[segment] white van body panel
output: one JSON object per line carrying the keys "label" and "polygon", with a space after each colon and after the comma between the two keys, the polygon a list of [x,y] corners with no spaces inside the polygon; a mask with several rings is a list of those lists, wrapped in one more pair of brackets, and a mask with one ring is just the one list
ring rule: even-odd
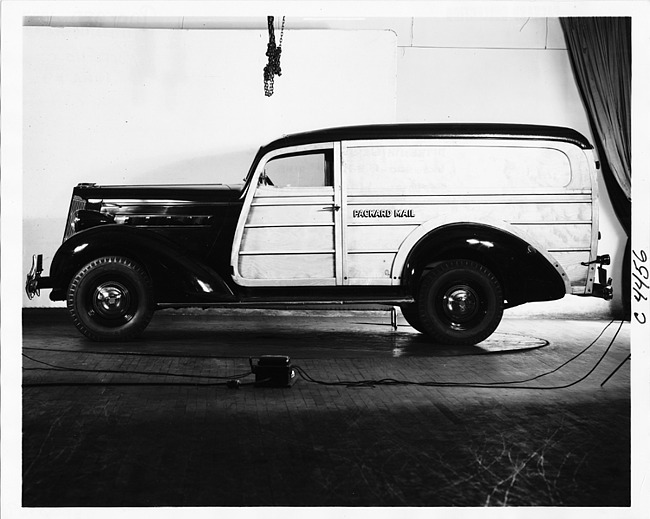
{"label": "white van body panel", "polygon": [[593,281],[593,268],[580,265],[593,259],[597,236],[597,185],[595,180],[593,155],[570,143],[549,141],[470,139],[413,140],[359,141],[344,142],[342,147],[343,199],[345,263],[350,284],[397,284],[409,251],[419,239],[438,227],[449,223],[466,222],[487,223],[521,237],[536,247],[563,276],[569,293],[587,294]]}
{"label": "white van body panel", "polygon": [[[598,235],[597,188],[593,153],[568,142],[553,140],[466,138],[380,139],[321,143],[273,150],[259,162],[246,195],[232,249],[233,281],[242,286],[398,286],[409,251],[419,239],[439,227],[450,223],[471,222],[486,224],[522,238],[538,250],[561,275],[568,293],[586,295],[591,293],[596,265],[583,265],[595,259]],[[330,150],[333,157],[331,186],[260,186],[266,165],[278,156]]]}

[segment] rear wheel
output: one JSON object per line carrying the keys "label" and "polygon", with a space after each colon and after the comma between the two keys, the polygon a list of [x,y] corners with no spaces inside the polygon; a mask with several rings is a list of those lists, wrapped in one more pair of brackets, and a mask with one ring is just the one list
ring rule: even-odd
{"label": "rear wheel", "polygon": [[405,303],[400,305],[400,307],[402,314],[409,325],[419,332],[426,333],[419,316],[419,312],[417,303]]}
{"label": "rear wheel", "polygon": [[74,277],[69,285],[67,297],[67,306],[75,325],[81,333],[96,341],[126,341],[139,336],[150,322],[154,309],[152,283],[147,273],[139,264],[128,258],[119,256],[108,256],[93,260],[81,269]]}
{"label": "rear wheel", "polygon": [[482,341],[492,334],[500,322],[503,312],[503,301],[502,290],[498,280],[485,266],[469,260],[449,260],[438,264],[422,278],[418,293],[418,315],[424,331],[436,341],[444,344],[471,345]]}

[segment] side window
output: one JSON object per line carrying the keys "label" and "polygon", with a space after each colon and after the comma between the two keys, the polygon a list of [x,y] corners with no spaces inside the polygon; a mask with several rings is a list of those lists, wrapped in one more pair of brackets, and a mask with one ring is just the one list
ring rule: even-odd
{"label": "side window", "polygon": [[333,187],[333,154],[332,149],[313,152],[297,153],[278,156],[268,161],[260,178],[259,184],[278,188],[287,187]]}

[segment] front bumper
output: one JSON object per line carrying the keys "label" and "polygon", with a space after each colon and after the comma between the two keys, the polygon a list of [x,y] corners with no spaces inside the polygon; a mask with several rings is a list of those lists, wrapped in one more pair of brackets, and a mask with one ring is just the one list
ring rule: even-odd
{"label": "front bumper", "polygon": [[26,278],[25,290],[27,295],[30,300],[36,296],[40,296],[40,289],[45,288],[52,288],[49,277],[45,277],[41,276],[43,270],[42,265],[42,254],[37,255],[33,255],[31,268]]}

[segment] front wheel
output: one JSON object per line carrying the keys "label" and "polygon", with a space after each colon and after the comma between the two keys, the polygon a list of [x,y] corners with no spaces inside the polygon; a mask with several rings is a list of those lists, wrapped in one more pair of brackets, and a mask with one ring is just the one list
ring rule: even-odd
{"label": "front wheel", "polygon": [[499,281],[485,266],[469,260],[449,260],[438,264],[422,278],[417,297],[420,322],[426,333],[436,341],[444,344],[465,345],[472,345],[480,342],[492,334],[500,322],[503,312],[503,295]]}
{"label": "front wheel", "polygon": [[124,341],[132,339],[141,334],[149,323],[153,314],[154,308],[152,283],[147,273],[139,264],[128,258],[117,256],[109,256],[95,259],[83,267],[74,277],[70,283],[67,296],[67,306],[75,325],[82,334],[96,341]]}

